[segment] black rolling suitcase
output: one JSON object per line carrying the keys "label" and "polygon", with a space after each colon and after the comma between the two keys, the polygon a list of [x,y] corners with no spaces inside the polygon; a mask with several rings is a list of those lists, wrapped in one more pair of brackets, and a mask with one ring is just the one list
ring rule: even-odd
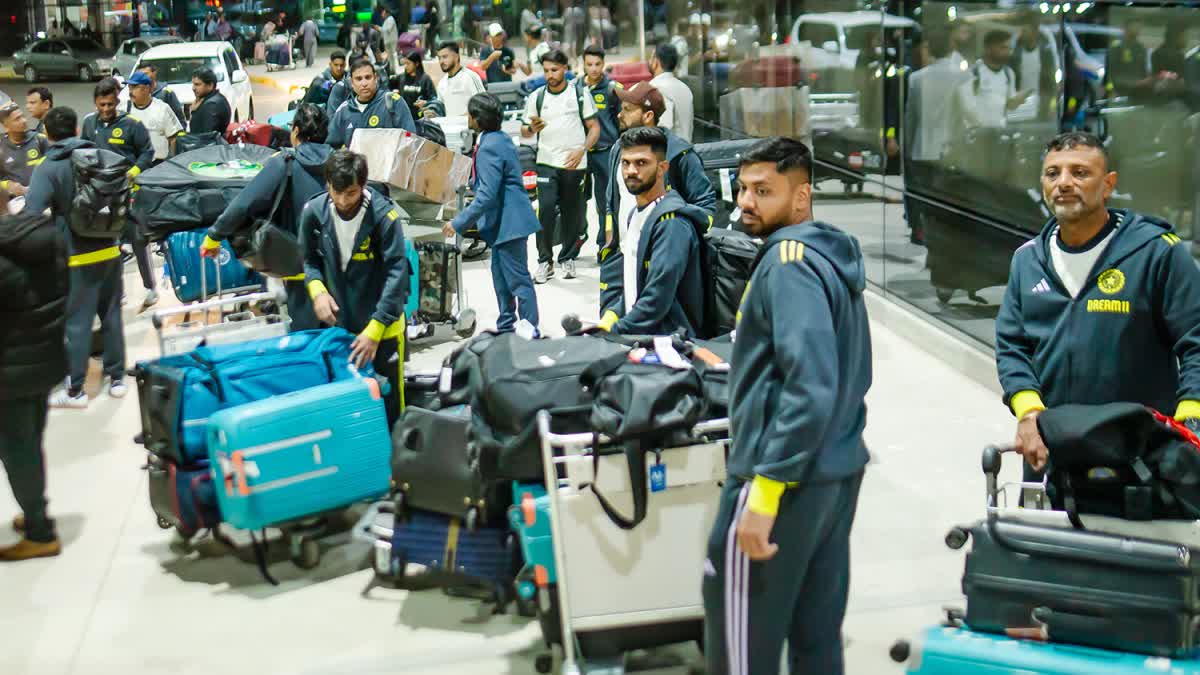
{"label": "black rolling suitcase", "polygon": [[701,160],[705,172],[712,184],[717,196],[717,201],[713,219],[713,227],[730,228],[742,231],[740,212],[736,203],[738,166],[741,156],[751,147],[761,139],[742,139],[699,144],[693,146],[693,150]]}
{"label": "black rolling suitcase", "polygon": [[485,481],[471,468],[468,453],[468,434],[471,412],[468,406],[457,406],[435,411],[408,406],[393,430],[392,470],[398,505],[405,509],[418,509],[461,518],[468,529],[473,530],[480,526],[506,523],[506,512],[511,503],[511,481]]}
{"label": "black rolling suitcase", "polygon": [[972,547],[967,557],[962,586],[967,598],[966,624],[974,630],[1001,633],[1014,629],[1043,629],[1048,640],[1167,657],[1194,657],[1200,644],[1200,561],[1189,546],[1082,531],[1002,521],[982,521],[970,529]]}

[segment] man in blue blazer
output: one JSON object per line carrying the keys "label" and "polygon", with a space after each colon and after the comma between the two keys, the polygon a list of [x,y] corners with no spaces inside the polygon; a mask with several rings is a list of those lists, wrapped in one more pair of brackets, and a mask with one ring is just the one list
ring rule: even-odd
{"label": "man in blue blazer", "polygon": [[528,269],[527,238],[542,229],[523,185],[520,162],[512,139],[501,131],[502,108],[498,99],[491,94],[481,93],[473,96],[468,102],[468,122],[471,129],[482,132],[475,151],[471,182],[475,197],[472,203],[442,229],[448,237],[463,233],[474,224],[483,240],[492,247],[491,269],[499,310],[497,331],[513,331],[518,316],[527,321],[536,329],[538,325],[538,310],[533,281]]}

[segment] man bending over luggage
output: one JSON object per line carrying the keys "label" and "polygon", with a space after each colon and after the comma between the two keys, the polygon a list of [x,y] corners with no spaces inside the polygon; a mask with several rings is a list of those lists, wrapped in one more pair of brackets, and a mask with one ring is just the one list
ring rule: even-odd
{"label": "man bending over luggage", "polygon": [[338,107],[331,117],[327,144],[334,148],[341,148],[350,144],[355,128],[399,128],[416,133],[415,122],[407,104],[400,93],[387,91],[386,86],[380,87],[376,71],[372,63],[365,59],[358,59],[351,65],[350,74],[354,95]]}
{"label": "man bending over luggage", "polygon": [[603,329],[626,334],[666,334],[681,332],[687,337],[695,336],[704,324],[704,289],[700,259],[701,233],[708,228],[708,212],[687,203],[679,192],[666,190],[665,177],[669,170],[667,134],[663,130],[653,127],[640,127],[625,132],[617,141],[621,156],[620,177],[631,195],[636,199],[636,206],[629,214],[622,249],[623,303],[605,309],[599,325]]}
{"label": "man bending over luggage", "polygon": [[862,294],[865,287],[864,264],[857,240],[834,227],[811,219],[811,152],[800,141],[775,137],[757,143],[740,161],[738,201],[747,233],[765,240],[738,313],[730,382],[732,443],[727,463],[728,474],[708,546],[702,590],[706,614],[706,651],[710,674],[776,675],[786,642],[790,673],[841,675],[844,671],[841,631],[849,583],[849,538],[868,452],[863,440],[872,358],[868,319]]}
{"label": "man bending over luggage", "polygon": [[1005,403],[1018,419],[1016,446],[1026,459],[1025,480],[1033,480],[1046,463],[1047,449],[1037,428],[1037,417],[1044,408],[1066,404],[1141,403],[1183,420],[1200,417],[1200,274],[1189,245],[1173,232],[1172,225],[1153,216],[1105,207],[1117,184],[1117,173],[1112,171],[1101,140],[1085,132],[1067,132],[1049,142],[1043,162],[1041,193],[1054,214],[1039,236],[1018,249],[1013,258],[1007,290],[996,323],[996,360]]}
{"label": "man bending over luggage", "polygon": [[376,372],[387,377],[395,393],[387,399],[389,420],[394,422],[403,406],[402,370],[405,322],[404,309],[407,301],[410,273],[398,210],[388,197],[367,186],[368,167],[365,157],[346,150],[333,152],[325,165],[324,176],[328,192],[316,196],[305,205],[300,218],[301,245],[305,253],[305,277],[317,318],[326,325],[338,325],[358,335],[352,346],[351,358],[360,368],[373,361]]}
{"label": "man bending over luggage", "polygon": [[[709,225],[717,200],[712,183],[705,173],[701,159],[692,150],[692,145],[669,130],[659,126],[666,104],[660,91],[648,83],[639,83],[628,89],[615,89],[621,107],[617,117],[621,131],[642,127],[659,128],[666,134],[668,169],[664,180],[668,191],[677,191],[684,201],[707,212]],[[609,180],[605,194],[596,193],[596,200],[606,200],[605,213],[599,245],[600,271],[600,315],[611,309],[618,310],[623,305],[622,238],[629,223],[629,216],[636,206],[636,199],[621,180]],[[616,178],[620,177],[622,149],[615,142],[608,156],[594,158],[608,163],[607,174]]]}
{"label": "man bending over luggage", "polygon": [[[117,240],[78,236],[70,227],[76,184],[70,157],[75,150],[96,147],[92,142],[76,137],[77,116],[71,108],[59,107],[51,110],[45,118],[45,130],[51,144],[44,160],[34,171],[26,198],[26,212],[37,213],[49,209],[57,227],[66,239],[69,256],[69,290],[66,311],[66,346],[68,372],[66,387],[51,396],[50,403],[54,407],[87,408],[89,400],[83,389],[91,351],[93,320],[99,315],[103,337],[103,365],[110,396],[120,398],[128,392],[125,382],[125,348],[121,308],[123,267]],[[108,130],[112,135],[121,126]]]}
{"label": "man bending over luggage", "polygon": [[18,543],[0,548],[0,561],[14,561],[59,555],[61,547],[53,521],[47,514],[45,457],[43,443],[48,411],[48,394],[66,373],[66,358],[62,347],[67,286],[67,262],[61,232],[39,211],[26,210],[15,216],[8,215],[8,193],[0,190],[0,301],[5,321],[0,322],[0,458],[21,513],[12,520],[13,528],[24,536]]}
{"label": "man bending over luggage", "polygon": [[[262,169],[233,200],[209,230],[202,246],[201,255],[216,258],[219,254],[221,240],[229,238],[251,224],[257,218],[267,218],[280,188],[287,190],[274,222],[299,237],[298,224],[300,214],[310,199],[325,191],[324,166],[333,151],[325,143],[328,127],[328,119],[322,106],[303,102],[296,110],[291,129],[291,149],[284,150],[267,160]],[[301,272],[298,277],[283,279],[287,295],[287,304],[292,330],[307,330],[319,327]]]}
{"label": "man bending over luggage", "polygon": [[468,104],[468,122],[471,129],[481,132],[470,177],[476,199],[443,230],[447,237],[462,233],[473,224],[477,226],[480,236],[492,248],[491,269],[499,310],[497,331],[513,331],[518,313],[537,330],[539,320],[537,302],[533,281],[528,269],[527,239],[540,230],[540,225],[528,198],[521,199],[525,194],[520,163],[512,140],[500,130],[504,111],[495,96],[486,93],[473,95]]}

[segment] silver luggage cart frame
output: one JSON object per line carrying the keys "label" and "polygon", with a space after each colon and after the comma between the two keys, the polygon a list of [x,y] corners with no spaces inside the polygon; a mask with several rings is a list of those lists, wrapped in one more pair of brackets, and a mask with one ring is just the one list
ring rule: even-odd
{"label": "silver luggage cart frame", "polygon": [[[568,465],[593,455],[596,443],[605,444],[609,439],[589,433],[559,434],[551,431],[551,415],[547,410],[537,413],[536,423],[541,446],[546,491],[549,499],[550,530],[553,546],[563,658],[560,671],[561,675],[579,675],[586,672],[586,664],[578,642],[580,632],[704,619],[703,604],[689,607],[673,607],[650,611],[640,611],[589,617],[582,621],[572,612],[572,584],[579,583],[571,573],[572,560],[568,555],[565,543],[564,496],[576,494],[581,486],[572,485]],[[698,439],[697,444],[724,443],[726,455],[729,438],[729,419],[723,418],[701,422],[692,428],[692,437]],[[616,675],[624,672],[623,662],[603,663],[604,672]],[[549,662],[543,658],[539,658],[539,670]],[[701,570],[697,568],[696,585],[698,591]],[[560,471],[568,477],[559,479]],[[723,475],[724,465],[722,457],[721,470]]]}
{"label": "silver luggage cart frame", "polygon": [[[477,329],[477,313],[470,307],[463,279],[463,264],[467,261],[463,237],[456,235],[454,245],[458,259],[455,272],[456,288],[453,312],[448,320],[435,322],[422,320],[418,304],[418,315],[408,318],[406,343],[440,342],[471,337]],[[420,225],[429,222],[440,229],[442,221],[437,219],[416,218],[409,216],[406,221],[413,225]],[[467,188],[461,187],[457,192],[456,212],[462,212],[466,202]],[[418,270],[418,293],[420,293],[420,274]]]}

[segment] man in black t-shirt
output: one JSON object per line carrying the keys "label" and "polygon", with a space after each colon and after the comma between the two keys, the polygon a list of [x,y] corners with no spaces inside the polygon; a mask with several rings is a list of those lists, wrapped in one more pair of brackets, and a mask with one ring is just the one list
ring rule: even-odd
{"label": "man in black t-shirt", "polygon": [[505,82],[511,82],[516,70],[515,55],[512,49],[504,45],[507,37],[502,25],[498,23],[492,23],[489,27],[489,44],[482,48],[480,54],[480,66],[485,69],[488,83]]}

